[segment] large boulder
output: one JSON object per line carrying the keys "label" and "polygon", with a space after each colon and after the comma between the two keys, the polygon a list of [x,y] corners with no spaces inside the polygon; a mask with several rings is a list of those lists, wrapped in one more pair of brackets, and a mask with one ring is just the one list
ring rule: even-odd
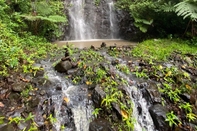
{"label": "large boulder", "polygon": [[69,61],[61,61],[55,66],[55,70],[61,73],[66,72],[73,67],[72,63]]}
{"label": "large boulder", "polygon": [[156,104],[156,105],[151,106],[149,109],[150,114],[153,120],[154,124],[155,125],[157,130],[160,131],[169,131],[170,129],[169,125],[168,124],[165,120],[166,120],[166,113],[168,113],[168,112],[167,108],[166,108],[160,104]]}

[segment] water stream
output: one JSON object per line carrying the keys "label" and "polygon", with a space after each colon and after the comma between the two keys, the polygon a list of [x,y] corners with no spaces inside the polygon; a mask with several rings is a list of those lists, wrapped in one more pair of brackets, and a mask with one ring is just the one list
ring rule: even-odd
{"label": "water stream", "polygon": [[[93,108],[92,103],[92,101],[88,99],[88,90],[82,86],[75,86],[73,85],[59,73],[54,70],[51,62],[49,61],[43,61],[40,63],[44,66],[45,72],[45,77],[46,75],[51,84],[46,89],[48,93],[48,98],[44,98],[47,99],[49,100],[47,101],[51,101],[49,107],[53,105],[56,122],[53,125],[53,129],[57,131],[62,131],[61,126],[66,124],[64,123],[72,123],[63,130],[66,131],[89,131],[89,125],[92,115]],[[56,87],[61,87],[61,90],[57,90]],[[39,105],[43,105],[43,101],[42,100]],[[68,113],[70,109],[71,113]],[[66,106],[64,106],[65,104],[66,102]]]}
{"label": "water stream", "polygon": [[[88,90],[85,86],[81,85],[72,85],[72,83],[61,74],[55,71],[50,61],[42,61],[41,63],[43,66],[45,70],[45,74],[50,82],[51,83],[47,88],[48,92],[50,92],[47,98],[44,98],[51,102],[48,104],[53,107],[55,116],[54,116],[57,120],[53,125],[54,130],[58,131],[62,131],[61,127],[66,124],[71,123],[69,127],[68,125],[64,130],[65,131],[89,131],[89,125],[93,117],[92,113],[94,109],[92,100],[88,99]],[[128,82],[133,81],[133,83],[134,84],[125,86],[125,88],[130,97],[131,100],[133,104],[133,113],[132,118],[133,116],[136,121],[134,131],[156,131],[151,117],[149,113],[148,108],[150,105],[148,105],[146,100],[143,97],[141,91],[137,87],[137,81],[133,80],[133,76],[131,75],[127,75],[119,71],[115,68],[115,66],[110,65],[110,70],[112,70],[122,78]],[[106,52],[101,52],[101,55],[110,62],[115,59],[107,54]],[[125,64],[125,61],[124,61],[120,59],[118,60],[122,63],[120,64]],[[59,88],[57,91],[57,87],[61,87],[61,91]],[[43,105],[43,101],[39,104],[39,105]],[[139,110],[140,107],[140,112]]]}
{"label": "water stream", "polygon": [[[95,1],[89,0],[69,0],[65,1],[68,5],[72,5],[68,8],[69,20],[69,32],[66,37],[66,41],[53,42],[59,45],[57,46],[62,46],[66,44],[72,44],[78,48],[87,48],[92,45],[97,48],[100,47],[101,43],[104,42],[109,46],[114,45],[120,46],[127,45],[133,45],[137,44],[126,41],[118,39],[118,29],[114,4],[113,0],[108,0],[102,1],[99,5],[95,6]],[[52,66],[52,63],[48,62],[44,62],[41,64],[45,65],[44,69],[49,80],[52,83],[50,88],[52,92],[48,99],[52,101],[54,108],[55,116],[57,120],[53,125],[55,130],[60,131],[63,124],[65,124],[65,120],[68,120],[71,124],[63,130],[66,131],[89,131],[89,125],[92,118],[93,106],[92,100],[88,99],[88,89],[83,87],[83,85],[76,86],[72,84],[60,74],[55,71]],[[135,131],[155,131],[153,122],[148,110],[148,105],[146,101],[142,96],[141,91],[137,87],[136,83],[131,86],[129,85],[125,87],[128,93],[133,104],[133,116],[136,121],[135,126]],[[115,69],[112,65],[110,68],[116,72],[120,76],[127,81],[131,81],[131,77],[124,74]],[[115,58],[108,56],[105,51],[104,53],[100,53],[109,61],[111,61]],[[54,87],[58,87],[57,86],[61,87],[61,90],[57,92]],[[140,114],[138,108],[140,107],[141,109]],[[120,60],[123,65],[124,61]]]}
{"label": "water stream", "polygon": [[[126,90],[128,93],[133,104],[133,116],[136,121],[134,131],[155,131],[155,127],[152,119],[148,110],[148,107],[151,105],[148,105],[146,100],[143,98],[142,93],[137,87],[137,81],[134,80],[132,75],[126,75],[123,73],[119,71],[113,66],[112,67],[111,65],[110,70],[116,71],[114,72],[116,73],[129,83],[131,80],[133,84],[134,85],[129,85],[125,86]],[[102,54],[107,60],[112,61],[114,58],[110,56],[105,52],[102,53]],[[121,63],[119,64],[125,65],[126,63],[126,61],[121,60],[123,59],[118,59]],[[142,111],[139,111],[139,107],[140,109]]]}

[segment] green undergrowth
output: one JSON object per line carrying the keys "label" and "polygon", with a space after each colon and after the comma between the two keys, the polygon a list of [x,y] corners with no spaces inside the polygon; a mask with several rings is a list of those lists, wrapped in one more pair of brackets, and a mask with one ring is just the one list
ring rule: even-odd
{"label": "green undergrowth", "polygon": [[[188,122],[188,123],[196,121],[197,115],[195,111],[195,107],[194,103],[190,100],[189,102],[184,100],[181,96],[185,94],[192,96],[196,94],[197,85],[196,84],[196,77],[194,72],[196,71],[196,66],[197,46],[191,44],[187,41],[180,40],[164,39],[154,39],[152,40],[147,40],[137,45],[131,52],[132,55],[142,60],[146,66],[139,66],[140,70],[137,72],[135,72],[136,77],[140,77],[144,73],[143,78],[145,78],[144,76],[147,76],[146,79],[150,79],[155,81],[160,84],[157,84],[159,92],[162,94],[162,98],[163,102],[161,104],[168,107],[170,111],[166,115],[166,121],[169,125],[172,131],[174,127],[178,128],[181,124],[182,127],[186,126],[184,122]],[[169,67],[164,65],[165,62],[174,63]],[[191,127],[187,127],[192,130]],[[188,70],[192,69],[193,71]]]}
{"label": "green undergrowth", "polygon": [[19,71],[22,73],[34,73],[38,70],[40,70],[37,68],[32,66],[35,62],[35,60],[47,57],[48,53],[52,55],[52,53],[57,47],[47,42],[44,38],[36,36],[31,35],[30,33],[24,32],[23,37],[21,37],[15,32],[7,27],[7,25],[0,22],[0,63],[1,61],[0,68],[0,75],[3,76],[9,76],[12,72],[16,72]]}
{"label": "green undergrowth", "polygon": [[146,60],[164,61],[168,60],[169,56],[175,51],[180,52],[183,54],[189,53],[193,54],[197,54],[197,46],[193,45],[191,45],[186,41],[179,40],[163,39],[150,39],[152,40],[147,40],[137,45],[132,51],[132,55],[138,57],[140,57]]}

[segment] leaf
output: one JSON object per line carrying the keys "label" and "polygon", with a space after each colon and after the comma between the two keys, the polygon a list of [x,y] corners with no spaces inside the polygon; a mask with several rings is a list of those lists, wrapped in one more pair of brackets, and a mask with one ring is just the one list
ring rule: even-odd
{"label": "leaf", "polygon": [[170,71],[168,71],[165,75],[165,77],[171,76],[172,72]]}
{"label": "leaf", "polygon": [[128,119],[128,117],[129,117],[127,112],[123,110],[121,110],[121,114],[124,118]]}
{"label": "leaf", "polygon": [[90,81],[86,81],[86,85],[91,85],[93,83]]}
{"label": "leaf", "polygon": [[0,103],[0,107],[4,107],[4,105],[1,101]]}
{"label": "leaf", "polygon": [[67,103],[70,101],[69,98],[65,97],[64,98],[63,100]]}
{"label": "leaf", "polygon": [[186,84],[187,85],[185,85],[187,89],[191,90],[192,89],[191,86]]}
{"label": "leaf", "polygon": [[176,8],[175,11],[176,12],[178,16],[182,16],[183,18],[184,19],[188,17],[189,17],[193,20],[196,20],[197,18],[197,5],[194,3],[190,1],[182,1],[184,2],[180,2],[174,6]]}

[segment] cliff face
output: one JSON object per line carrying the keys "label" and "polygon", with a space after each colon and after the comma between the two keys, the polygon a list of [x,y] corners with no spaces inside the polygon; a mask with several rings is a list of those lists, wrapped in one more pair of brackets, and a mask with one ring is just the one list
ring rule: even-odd
{"label": "cliff face", "polygon": [[69,25],[65,28],[65,35],[64,40],[77,40],[98,39],[117,39],[121,38],[126,39],[132,39],[136,33],[136,28],[134,28],[132,20],[130,18],[129,14],[123,11],[121,11],[115,8],[115,0],[103,0],[96,4],[94,0],[66,0],[65,3],[66,10],[68,17],[69,21]]}

